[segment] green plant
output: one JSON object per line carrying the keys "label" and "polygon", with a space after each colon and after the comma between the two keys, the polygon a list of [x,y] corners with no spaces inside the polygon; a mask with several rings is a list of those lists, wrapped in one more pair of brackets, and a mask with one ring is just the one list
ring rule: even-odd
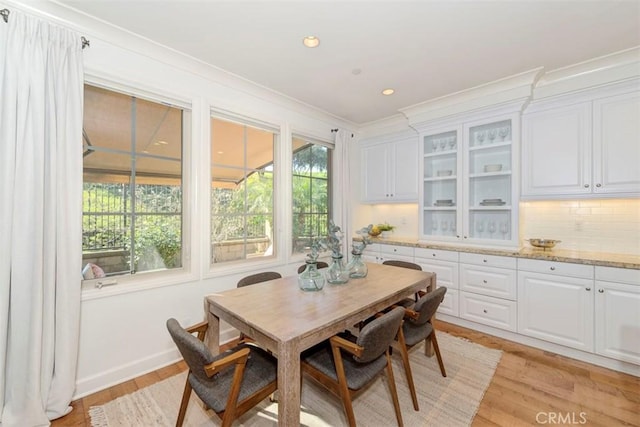
{"label": "green plant", "polygon": [[380,231],[394,231],[392,230],[396,227],[385,222],[384,224],[378,224],[377,226]]}

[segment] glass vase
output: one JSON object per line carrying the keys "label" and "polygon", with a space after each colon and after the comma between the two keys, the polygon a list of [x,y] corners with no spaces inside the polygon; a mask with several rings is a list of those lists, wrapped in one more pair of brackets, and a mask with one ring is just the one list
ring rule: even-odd
{"label": "glass vase", "polygon": [[322,274],[318,271],[317,266],[317,262],[313,261],[306,261],[306,266],[304,271],[298,275],[298,283],[301,290],[306,291],[318,291],[322,290],[325,284],[325,279]]}
{"label": "glass vase", "polygon": [[347,265],[347,269],[349,272],[349,278],[363,278],[367,276],[368,270],[366,263],[365,264],[361,257],[361,252],[353,251],[352,253],[352,257],[351,261]]}
{"label": "glass vase", "polygon": [[331,265],[327,268],[326,273],[326,279],[328,283],[333,284],[343,284],[348,282],[349,278],[349,272],[344,264],[342,254],[337,256],[332,256],[332,261]]}

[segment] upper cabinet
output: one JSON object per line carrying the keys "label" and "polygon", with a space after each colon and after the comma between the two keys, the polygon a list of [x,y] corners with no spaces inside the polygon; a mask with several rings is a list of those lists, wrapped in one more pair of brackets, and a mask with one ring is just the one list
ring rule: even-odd
{"label": "upper cabinet", "polygon": [[418,198],[418,140],[415,133],[409,135],[405,132],[400,134],[363,140],[361,149],[362,187],[362,201],[366,203],[375,203],[416,202]]}
{"label": "upper cabinet", "polygon": [[517,246],[517,180],[514,181],[514,167],[516,163],[519,129],[519,117],[517,113],[472,119],[467,122],[453,123],[448,127],[425,129],[421,134],[421,165],[420,209],[421,239],[426,240],[438,240],[500,246]]}
{"label": "upper cabinet", "polygon": [[531,103],[523,115],[522,168],[522,187],[521,194],[523,199],[537,199],[587,197],[637,197],[640,193],[640,97],[640,80],[632,79],[627,81],[567,95],[556,96]]}

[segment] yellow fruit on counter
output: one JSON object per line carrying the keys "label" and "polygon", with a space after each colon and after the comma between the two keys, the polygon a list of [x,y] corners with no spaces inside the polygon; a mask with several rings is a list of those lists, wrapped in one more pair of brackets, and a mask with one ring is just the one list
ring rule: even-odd
{"label": "yellow fruit on counter", "polygon": [[379,227],[377,226],[373,226],[369,232],[370,235],[373,236],[377,236],[381,234],[381,231]]}

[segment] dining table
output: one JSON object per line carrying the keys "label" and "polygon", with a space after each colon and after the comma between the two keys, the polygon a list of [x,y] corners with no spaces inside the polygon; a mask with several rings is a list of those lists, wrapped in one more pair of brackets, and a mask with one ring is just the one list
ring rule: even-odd
{"label": "dining table", "polygon": [[340,332],[351,330],[360,322],[421,290],[432,291],[437,286],[435,273],[373,263],[367,263],[368,273],[364,278],[352,278],[345,284],[326,284],[321,291],[304,291],[299,288],[297,275],[281,278],[244,287],[226,290],[205,296],[205,307],[208,325],[205,342],[213,354],[220,354],[220,321],[225,322],[251,338],[258,345],[274,354],[277,358],[278,398],[278,425],[290,427],[300,425],[301,385],[300,353]]}

